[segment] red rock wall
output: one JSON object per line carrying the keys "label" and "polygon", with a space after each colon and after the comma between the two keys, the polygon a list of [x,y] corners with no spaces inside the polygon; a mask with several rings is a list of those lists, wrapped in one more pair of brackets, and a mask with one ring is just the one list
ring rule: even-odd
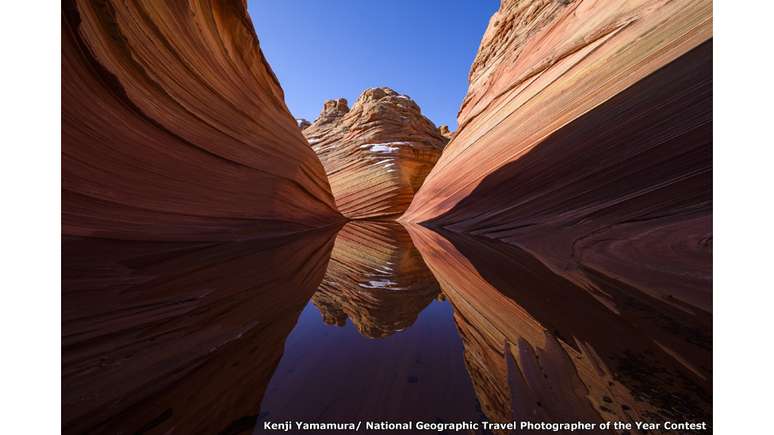
{"label": "red rock wall", "polygon": [[711,310],[712,112],[712,3],[706,0],[567,1],[540,0],[529,2],[504,0],[491,20],[470,73],[470,87],[459,114],[459,128],[402,219],[507,241],[530,251],[555,270],[580,283],[587,282],[585,269],[593,269],[625,282],[657,298],[703,310]]}
{"label": "red rock wall", "polygon": [[351,219],[376,218],[396,218],[404,212],[439,157],[448,139],[432,122],[422,115],[419,106],[408,97],[388,88],[374,88],[364,91],[350,110],[345,99],[327,101],[318,119],[302,131],[325,167],[337,205],[342,214]]}
{"label": "red rock wall", "polygon": [[263,56],[244,2],[219,0],[96,2],[66,0],[62,7],[62,234],[128,239],[181,240],[214,240],[233,239],[271,232],[294,231],[327,224],[339,218],[322,165],[307,144],[285,106],[282,89]]}

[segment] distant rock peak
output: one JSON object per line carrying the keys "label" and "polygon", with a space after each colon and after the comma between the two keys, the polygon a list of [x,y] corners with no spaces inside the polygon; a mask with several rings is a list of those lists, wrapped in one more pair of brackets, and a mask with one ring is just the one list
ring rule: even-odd
{"label": "distant rock peak", "polygon": [[392,97],[399,98],[409,101],[415,105],[417,104],[409,97],[407,95],[403,95],[392,89],[387,87],[378,87],[374,88],[369,88],[362,93],[355,104],[365,104],[371,102],[376,102],[386,98]]}
{"label": "distant rock peak", "polygon": [[319,117],[315,120],[314,124],[325,124],[333,122],[342,117],[350,111],[347,100],[343,98],[326,100],[320,113]]}
{"label": "distant rock peak", "polygon": [[366,90],[360,95],[350,110],[345,99],[331,100],[326,101],[319,118],[307,128],[303,129],[303,133],[323,163],[332,186],[339,210],[347,217],[354,218],[397,216],[405,210],[414,194],[438,158],[448,140],[431,121],[422,115],[419,106],[409,97],[387,87],[375,87]]}
{"label": "distant rock peak", "polygon": [[453,132],[449,130],[448,125],[444,124],[443,124],[438,127],[438,132],[444,137],[448,139],[451,139],[454,133]]}

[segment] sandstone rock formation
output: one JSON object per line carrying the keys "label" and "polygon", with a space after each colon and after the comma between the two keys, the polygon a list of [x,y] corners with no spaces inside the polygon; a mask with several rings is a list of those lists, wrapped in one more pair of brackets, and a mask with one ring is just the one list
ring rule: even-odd
{"label": "sandstone rock formation", "polygon": [[296,119],[297,125],[301,130],[303,130],[310,126],[311,126],[311,122],[306,119],[302,118],[298,119]]}
{"label": "sandstone rock formation", "polygon": [[339,218],[322,165],[307,144],[286,107],[282,89],[263,55],[243,0],[162,2],[147,0],[89,2],[77,0],[63,2],[62,33],[62,234],[126,239],[161,240],[220,240],[305,229],[329,224]]}
{"label": "sandstone rock formation", "polygon": [[616,301],[619,312],[615,314],[582,287],[552,271],[529,253],[509,244],[447,232],[443,235],[421,226],[407,225],[409,233],[454,310],[454,317],[465,348],[465,361],[482,410],[491,421],[504,422],[527,419],[545,421],[705,421],[711,418],[712,374],[711,316],[707,313],[688,315],[682,309],[652,298],[608,277],[595,275],[593,284]]}
{"label": "sandstone rock formation", "polygon": [[439,294],[438,285],[413,244],[409,235],[400,224],[393,222],[355,222],[346,224],[338,233],[327,272],[319,289],[311,299],[321,312],[326,323],[343,326],[348,317],[362,335],[371,338],[381,338],[403,330],[412,325],[419,314]]}
{"label": "sandstone rock formation", "polygon": [[451,140],[453,136],[453,132],[450,131],[447,125],[444,124],[439,126],[439,133],[446,138],[450,140]]}
{"label": "sandstone rock formation", "polygon": [[83,238],[67,238],[63,241],[62,354],[62,433],[241,433],[253,430],[264,392],[283,352],[285,339],[297,322],[299,314],[324,276],[337,228],[306,232],[301,236],[224,243],[123,241]]}
{"label": "sandstone rock formation", "polygon": [[[503,0],[499,11],[492,17],[470,72],[470,86],[459,113],[459,129],[401,219],[502,240],[526,248],[554,270],[590,290],[590,275],[601,273],[692,313],[711,310],[712,114],[712,2],[708,0],[636,0],[615,2],[535,0],[530,2]],[[614,300],[600,291],[591,290],[615,312]]]}
{"label": "sandstone rock formation", "polygon": [[318,119],[303,132],[324,165],[338,208],[345,216],[353,219],[397,217],[405,211],[424,179],[439,157],[447,140],[426,117],[421,114],[419,106],[408,97],[388,88],[373,88],[365,91],[358,99],[350,110],[345,99],[326,101]]}

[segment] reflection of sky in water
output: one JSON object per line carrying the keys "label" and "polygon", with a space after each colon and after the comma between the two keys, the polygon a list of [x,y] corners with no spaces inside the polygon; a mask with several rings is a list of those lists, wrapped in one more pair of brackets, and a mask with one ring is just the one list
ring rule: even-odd
{"label": "reflection of sky in water", "polygon": [[[703,395],[678,362],[653,345],[654,336],[672,339],[648,319],[656,313],[667,314],[658,302],[605,281],[598,282],[625,309],[626,315],[611,312],[582,288],[554,272],[521,249],[498,242],[456,236],[454,245],[430,230],[416,230],[423,256],[415,255],[414,238],[406,238],[404,229],[385,224],[351,223],[340,232],[324,282],[303,311],[286,341],[283,355],[264,395],[259,421],[296,420],[330,422],[366,420],[459,422],[465,420],[509,421],[527,418],[589,421],[642,419],[649,411],[656,421],[664,416],[701,415],[708,399]],[[384,253],[403,260],[397,268],[384,259]],[[383,246],[370,243],[375,236],[382,236]],[[699,328],[686,324],[680,328]]]}
{"label": "reflection of sky in water", "polygon": [[[420,314],[412,326],[383,338],[371,339],[361,335],[349,319],[343,327],[324,325],[320,313],[312,303],[307,304],[300,316],[297,325],[287,339],[283,356],[268,387],[261,406],[261,418],[273,421],[298,418],[308,421],[349,421],[360,418],[409,420],[413,418],[446,421],[470,418],[481,418],[472,386],[464,364],[462,344],[454,324],[449,302],[433,300]],[[256,428],[256,433],[261,433],[260,423]]]}

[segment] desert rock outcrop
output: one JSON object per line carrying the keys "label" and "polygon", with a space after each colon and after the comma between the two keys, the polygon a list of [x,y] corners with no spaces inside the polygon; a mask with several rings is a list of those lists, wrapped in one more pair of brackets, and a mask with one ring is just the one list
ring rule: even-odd
{"label": "desert rock outcrop", "polygon": [[448,126],[444,124],[439,126],[439,133],[446,138],[450,140],[453,136],[453,132],[450,131]]}
{"label": "desert rock outcrop", "polygon": [[318,227],[340,219],[322,165],[307,144],[284,103],[283,91],[262,53],[243,0],[162,2],[146,0],[89,2],[77,0],[63,2],[62,29],[62,233],[68,235],[151,240],[225,240]]}
{"label": "desert rock outcrop", "polygon": [[388,88],[373,88],[365,91],[350,109],[346,99],[326,101],[318,119],[303,132],[325,167],[338,208],[343,215],[352,219],[396,217],[403,213],[440,155],[448,139],[442,136],[434,124],[421,114],[419,106],[408,97]]}
{"label": "desert rock outcrop", "polygon": [[[708,0],[637,0],[616,2],[539,0],[530,2],[503,0],[500,9],[491,19],[470,72],[470,86],[457,118],[460,126],[401,220],[499,239],[525,248],[564,276],[588,288],[590,269],[621,281],[660,300],[701,311],[711,311],[712,180],[712,2]],[[615,311],[614,302],[599,292],[599,297]]]}

